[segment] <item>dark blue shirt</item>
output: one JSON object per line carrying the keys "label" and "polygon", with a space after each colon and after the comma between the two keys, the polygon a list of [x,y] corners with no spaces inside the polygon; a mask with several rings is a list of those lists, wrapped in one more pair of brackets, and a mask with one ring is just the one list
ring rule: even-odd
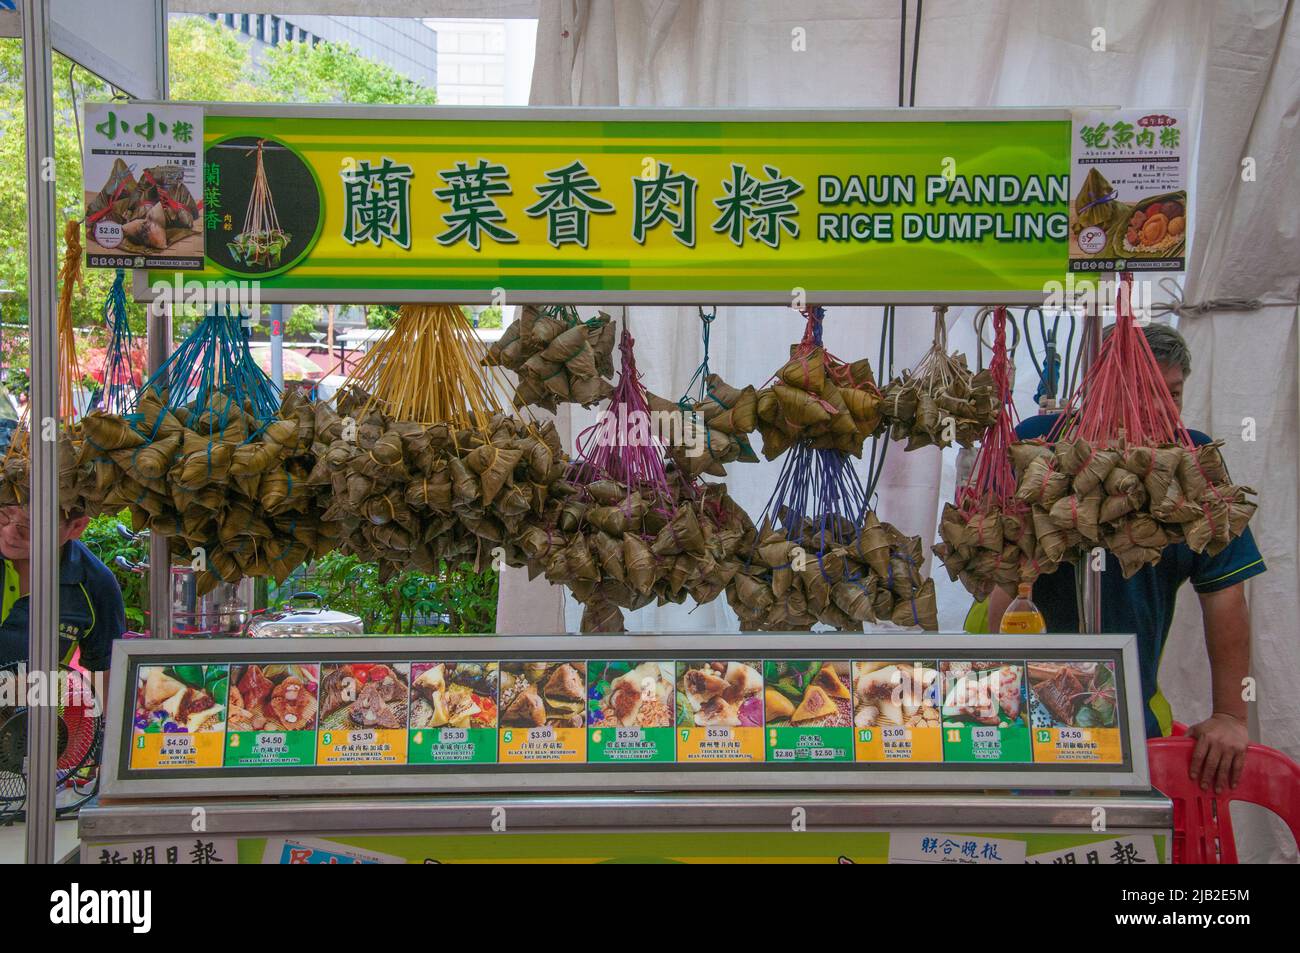
{"label": "dark blue shirt", "polygon": [[[1145,566],[1125,581],[1118,560],[1107,551],[1105,569],[1101,577],[1102,631],[1118,633],[1136,632],[1137,638],[1148,738],[1167,734],[1168,706],[1158,691],[1157,676],[1159,664],[1172,622],[1177,591],[1189,579],[1197,593],[1204,594],[1227,588],[1265,571],[1265,566],[1249,528],[1215,556],[1194,553],[1184,542],[1165,547],[1158,564]],[[1049,632],[1079,632],[1074,565],[1062,564],[1055,572],[1037,579],[1032,598],[1043,614]],[[1049,414],[1026,419],[1015,429],[1020,439],[1046,438],[1057,416]],[[1211,438],[1197,431],[1189,431],[1196,445],[1208,444]]]}
{"label": "dark blue shirt", "polygon": [[[60,564],[60,661],[67,662],[77,647],[81,648],[80,665],[91,672],[108,670],[111,659],[112,642],[125,632],[126,624],[121,589],[111,571],[81,542],[74,540],[63,545]],[[11,593],[4,603],[13,602],[9,612],[0,625],[0,668],[28,660],[29,597],[24,594],[13,600]],[[0,584],[6,585],[11,573],[6,571]]]}

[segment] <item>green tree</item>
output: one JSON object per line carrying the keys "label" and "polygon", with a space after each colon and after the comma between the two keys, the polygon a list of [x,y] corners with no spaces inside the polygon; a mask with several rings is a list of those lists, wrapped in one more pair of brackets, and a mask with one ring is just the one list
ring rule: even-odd
{"label": "green tree", "polygon": [[321,42],[315,45],[289,41],[264,50],[254,64],[252,46],[241,41],[233,31],[203,17],[173,17],[168,25],[172,99],[195,101],[281,102],[327,103],[332,102],[409,105],[432,105],[436,100],[436,91],[402,75],[388,65],[369,59],[346,43]]}
{"label": "green tree", "polygon": [[501,328],[503,323],[503,317],[502,310],[499,306],[493,305],[483,308],[478,315],[478,327],[489,329]]}
{"label": "green tree", "polygon": [[274,101],[295,102],[334,102],[378,104],[431,105],[436,102],[436,91],[402,75],[387,65],[367,59],[347,44],[322,42],[315,45],[291,41],[269,49],[264,55],[265,81],[260,86]]}
{"label": "green tree", "polygon": [[371,305],[366,307],[366,328],[380,330],[391,328],[395,323],[398,317],[398,309],[390,305]]}
{"label": "green tree", "polygon": [[317,329],[317,324],[320,319],[320,309],[318,305],[302,304],[293,308],[284,330],[285,336],[299,339],[309,338],[311,333]]}
{"label": "green tree", "polygon": [[202,17],[172,17],[168,23],[170,95],[172,99],[183,101],[264,101],[268,99],[255,82],[249,46],[239,40],[234,32]]}

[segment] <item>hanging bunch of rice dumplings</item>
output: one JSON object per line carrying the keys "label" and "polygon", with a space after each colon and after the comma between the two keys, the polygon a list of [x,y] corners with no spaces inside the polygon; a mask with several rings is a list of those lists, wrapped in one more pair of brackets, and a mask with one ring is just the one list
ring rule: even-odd
{"label": "hanging bunch of rice dumplings", "polygon": [[407,569],[436,574],[440,563],[472,562],[481,569],[492,562],[492,551],[501,546],[507,564],[521,564],[518,536],[528,518],[540,516],[566,460],[553,424],[529,424],[497,411],[481,427],[398,419],[380,410],[381,404],[362,391],[348,388],[339,395],[336,408],[326,404],[315,405],[316,465],[308,480],[312,486],[329,488],[331,503],[324,518],[338,525],[341,551],[378,564],[381,580]]}
{"label": "hanging bunch of rice dumplings", "polygon": [[709,368],[710,329],[717,310],[706,314],[701,307],[703,358],[681,398],[675,403],[647,391],[646,395],[650,409],[661,423],[657,432],[673,465],[691,481],[704,474],[721,477],[726,475],[725,465],[734,462],[759,462],[748,437],[757,427],[757,391],[751,384],[739,389],[729,385]]}
{"label": "hanging bunch of rice dumplings", "polygon": [[[59,383],[59,415],[55,425],[55,437],[57,441],[59,498],[60,510],[65,518],[77,514],[96,515],[100,512],[104,489],[93,468],[83,457],[81,427],[76,420],[77,411],[75,397],[81,387],[82,375],[77,357],[71,310],[73,290],[82,286],[82,247],[79,220],[70,220],[65,227],[65,252],[59,275],[60,295],[56,312],[56,329]],[[0,467],[0,506],[28,505],[30,501],[30,465],[32,436],[29,420],[25,410],[6,447]]]}
{"label": "hanging bunch of rice dumplings", "polygon": [[937,630],[937,608],[934,584],[923,572],[924,554],[920,536],[908,537],[871,511],[848,456],[839,451],[813,449],[802,443],[794,449],[745,563],[727,588],[727,598],[745,630],[804,631],[819,623],[843,631],[861,631],[864,623],[890,622],[902,626]]}
{"label": "hanging bunch of rice dumplings", "polygon": [[1047,440],[1016,443],[1009,449],[1018,477],[1015,499],[1029,506],[1040,555],[1049,564],[1101,546],[1115,555],[1126,579],[1143,566],[1157,563],[1165,546],[1183,541],[1195,552],[1218,553],[1244,531],[1256,508],[1253,489],[1232,483],[1220,452],[1222,441],[1197,446],[1184,426],[1147,340],[1134,320],[1129,302],[1130,278],[1126,275],[1119,292],[1117,324]]}
{"label": "hanging bunch of rice dumplings", "polygon": [[167,536],[177,562],[203,561],[197,580],[200,593],[208,592],[220,581],[234,583],[245,577],[273,577],[282,582],[297,566],[334,548],[331,528],[322,523],[320,505],[307,481],[312,465],[312,409],[296,390],[278,400],[274,385],[252,358],[239,316],[213,311],[206,315],[160,369],[143,385],[132,413],[124,415],[95,410],[84,418],[85,452],[105,488],[104,509],[130,509],[134,528]]}
{"label": "hanging bunch of rice dumplings", "polygon": [[[819,623],[841,630],[861,631],[864,622],[887,622],[933,630],[938,628],[934,583],[923,575],[924,556],[921,537],[908,537],[877,518],[854,468],[849,449],[823,446],[823,435],[799,437],[787,456],[751,551],[727,588],[728,600],[746,630],[806,630]],[[827,369],[822,344],[823,309],[808,312],[804,338],[787,367]],[[857,378],[869,381],[869,370]],[[845,418],[858,420],[850,411]]]}
{"label": "hanging bunch of rice dumplings", "polygon": [[682,485],[673,474],[667,496],[644,486],[632,490],[611,478],[584,484],[562,484],[568,496],[556,502],[543,520],[530,522],[519,540],[531,578],[542,575],[553,584],[565,585],[584,607],[582,631],[624,631],[623,610],[635,610],[651,604],[684,603],[688,597],[702,605],[718,597],[738,570],[744,551],[752,544],[754,528],[746,513],[729,497],[723,484]]}
{"label": "hanging bunch of rice dumplings", "polygon": [[881,396],[866,358],[848,364],[828,352],[818,338],[812,338],[814,325],[819,336],[824,308],[803,310],[807,323],[804,338],[791,348],[791,358],[757,394],[757,428],[763,438],[763,452],[767,460],[774,460],[796,443],[807,442],[813,449],[833,449],[857,457],[861,456],[863,443],[881,424]]}
{"label": "hanging bunch of rice dumplings", "polygon": [[499,403],[506,384],[483,369],[484,348],[458,306],[403,306],[391,335],[371,349],[350,375],[334,408],[319,404],[315,410],[315,465],[308,482],[331,490],[325,518],[337,524],[341,550],[380,565],[381,579],[408,568],[434,573],[441,561],[471,561],[481,569],[491,562],[493,549],[502,548],[508,563],[521,564],[518,536],[527,518],[540,516],[567,461],[554,426],[522,421],[504,414]]}
{"label": "hanging bunch of rice dumplings", "polygon": [[933,445],[947,446],[955,442],[969,448],[997,421],[1000,403],[990,371],[986,369],[972,374],[962,353],[948,354],[945,309],[935,308],[934,343],[914,368],[889,382],[883,393],[882,413],[893,440],[907,440],[905,451]]}
{"label": "hanging bunch of rice dumplings", "polygon": [[617,385],[598,423],[577,437],[578,455],[542,520],[531,522],[519,539],[531,577],[543,575],[553,584],[564,584],[584,607],[583,631],[622,631],[622,610],[636,610],[653,602],[682,604],[689,596],[702,604],[718,597],[738,568],[740,551],[753,540],[753,524],[720,484],[703,485],[666,464],[664,447],[651,424],[648,398],[636,367],[631,335],[624,331],[620,344],[622,364]]}
{"label": "hanging bunch of rice dumplings", "polygon": [[573,307],[539,307],[524,305],[518,319],[506,328],[501,338],[488,349],[483,361],[487,365],[504,367],[516,373],[518,380],[514,401],[515,407],[537,406],[555,413],[560,403],[575,403],[588,408],[608,397],[613,389],[608,379],[613,376],[612,354],[615,335],[610,316],[602,312],[584,322]]}
{"label": "hanging bunch of rice dumplings", "polygon": [[1011,398],[1010,364],[1006,344],[1006,308],[997,308],[993,314],[994,346],[990,369],[1001,408],[996,422],[985,432],[971,477],[958,491],[956,505],[945,503],[939,526],[941,541],[933,546],[934,554],[942,559],[953,581],[959,579],[976,600],[985,599],[996,585],[1013,594],[1020,582],[1032,582],[1038,575],[1055,570],[1057,564],[1038,548],[1031,505],[1015,497],[1017,486],[1008,450],[1015,440],[1016,413]]}

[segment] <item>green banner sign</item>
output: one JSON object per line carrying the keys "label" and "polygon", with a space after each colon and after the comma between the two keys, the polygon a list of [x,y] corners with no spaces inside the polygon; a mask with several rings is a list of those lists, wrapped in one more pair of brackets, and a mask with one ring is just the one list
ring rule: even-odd
{"label": "green banner sign", "polygon": [[[1064,279],[1069,252],[1070,118],[1066,111],[710,111],[393,109],[224,104],[205,106],[202,204],[205,250],[204,269],[184,274],[184,282],[256,281],[265,302],[534,301],[768,303],[924,302],[1005,303],[1041,301],[1046,283]],[[137,283],[137,295],[176,283],[173,272],[151,271]]]}

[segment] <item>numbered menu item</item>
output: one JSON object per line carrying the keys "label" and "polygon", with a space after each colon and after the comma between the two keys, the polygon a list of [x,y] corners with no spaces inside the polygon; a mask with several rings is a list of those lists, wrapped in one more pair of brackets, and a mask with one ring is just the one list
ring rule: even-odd
{"label": "numbered menu item", "polygon": [[229,674],[227,665],[142,665],[137,671],[132,746],[130,766],[136,769],[212,768],[220,766],[226,721]]}
{"label": "numbered menu item", "polygon": [[588,723],[588,760],[594,763],[671,762],[675,760],[675,745],[673,727],[674,664],[669,661],[594,661],[589,664]]}
{"label": "numbered menu item", "polygon": [[315,760],[318,709],[319,666],[314,664],[265,664],[230,665],[229,706],[224,761],[225,765],[235,767],[274,765],[312,765]]}
{"label": "numbered menu item", "polygon": [[852,667],[855,757],[859,762],[938,762],[943,760],[941,717],[941,677],[936,660],[906,662],[876,661],[855,661]]}
{"label": "numbered menu item", "polygon": [[846,661],[769,660],[764,663],[764,694],[766,758],[775,762],[803,761],[838,762],[853,760],[852,696],[848,685],[850,681],[850,663]]}
{"label": "numbered menu item", "polygon": [[1092,661],[1031,661],[1027,662],[1030,707],[1033,729],[1033,758],[1038,763],[1080,762],[1095,763],[1122,763],[1122,750],[1118,721],[1115,671],[1112,663]]}
{"label": "numbered menu item", "polygon": [[763,717],[763,679],[758,662],[735,661],[677,662],[676,709],[678,733],[678,762],[758,762],[764,760]]}
{"label": "numbered menu item", "polygon": [[587,740],[586,717],[586,679],[587,663],[583,661],[529,661],[525,662],[502,662],[500,668],[500,702],[499,757],[503,763],[582,763],[586,761]]}
{"label": "numbered menu item", "polygon": [[944,661],[940,663],[943,690],[942,720],[945,762],[990,762],[1019,763],[1032,761],[1023,663],[991,661]]}
{"label": "numbered menu item", "polygon": [[318,763],[324,765],[376,765],[403,764],[407,762],[409,690],[409,663],[354,663],[325,663],[321,666]]}
{"label": "numbered menu item", "polygon": [[412,764],[489,763],[497,761],[498,695],[499,665],[495,662],[447,662],[413,663],[411,670],[410,743],[409,759]]}

